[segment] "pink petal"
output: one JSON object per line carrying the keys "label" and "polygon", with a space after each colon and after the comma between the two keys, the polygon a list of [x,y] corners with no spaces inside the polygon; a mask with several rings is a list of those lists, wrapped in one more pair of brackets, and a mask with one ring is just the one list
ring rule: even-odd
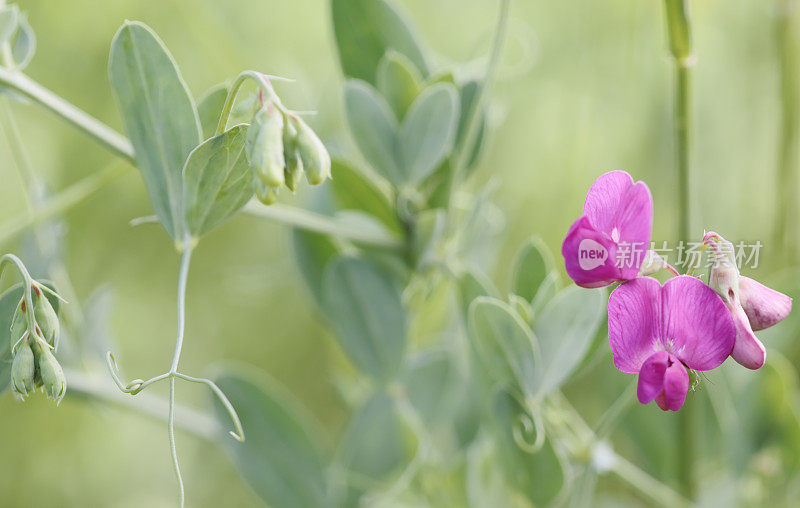
{"label": "pink petal", "polygon": [[770,327],[786,318],[791,311],[792,299],[786,295],[771,289],[748,277],[740,276],[739,281],[739,293],[740,303],[747,316],[753,332]]}
{"label": "pink petal", "polygon": [[600,176],[589,190],[584,206],[584,214],[596,230],[607,234],[619,245],[625,244],[632,255],[626,258],[622,271],[622,278],[628,280],[636,277],[650,242],[653,210],[652,197],[648,188],[643,182],[634,183],[632,177],[625,171],[611,171]]}
{"label": "pink petal", "polygon": [[641,368],[639,373],[637,387],[637,396],[640,403],[646,404],[652,401],[663,391],[664,383],[664,375],[668,365],[669,354],[662,350],[654,353],[646,359]]}
{"label": "pink petal", "polygon": [[656,402],[662,410],[667,410],[678,411],[683,405],[687,395],[689,384],[689,376],[683,364],[675,357],[670,355],[668,365],[664,377],[664,390],[661,396],[657,397]]}
{"label": "pink petal", "polygon": [[638,373],[647,359],[656,351],[663,348],[659,340],[661,325],[661,287],[657,280],[647,277],[641,277],[621,285],[612,292],[608,305],[608,322],[609,338],[615,366],[621,371],[629,373]]}
{"label": "pink petal", "polygon": [[663,309],[663,325],[661,338],[665,344],[665,348],[687,365],[690,369],[703,371],[716,368],[731,354],[736,338],[736,331],[730,313],[720,297],[710,288],[700,280],[690,276],[682,275],[668,280],[662,288]]}
{"label": "pink petal", "polygon": [[764,365],[766,357],[766,352],[764,347],[760,340],[756,337],[751,328],[748,318],[741,305],[731,304],[731,313],[735,324],[736,334],[735,343],[731,355],[738,363],[749,369],[756,370]]}
{"label": "pink petal", "polygon": [[[577,285],[588,288],[593,288],[606,286],[621,279],[621,272],[616,266],[616,246],[607,235],[594,229],[587,217],[583,216],[571,226],[562,246],[562,252],[567,273]],[[594,252],[602,254],[602,258],[595,257]],[[591,259],[587,254],[592,254]]]}

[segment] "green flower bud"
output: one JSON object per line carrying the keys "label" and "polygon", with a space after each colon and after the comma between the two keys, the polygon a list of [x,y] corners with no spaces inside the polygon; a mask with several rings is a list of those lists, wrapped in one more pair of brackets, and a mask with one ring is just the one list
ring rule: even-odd
{"label": "green flower bud", "polygon": [[295,150],[286,157],[287,166],[285,170],[285,182],[287,187],[294,193],[298,188],[303,176],[304,170],[303,162],[298,150]]}
{"label": "green flower bud", "polygon": [[256,197],[265,205],[270,205],[274,204],[277,200],[278,192],[278,188],[269,186],[264,184],[260,179],[256,179],[254,183]]}
{"label": "green flower bud", "polygon": [[57,314],[47,298],[40,289],[34,287],[34,316],[43,336],[51,346],[55,347],[59,338],[60,328],[59,322]]}
{"label": "green flower bud", "polygon": [[331,176],[331,160],[326,148],[316,134],[303,120],[296,116],[290,116],[289,122],[296,131],[296,142],[306,176],[311,185],[318,185]]}
{"label": "green flower bud", "polygon": [[11,372],[11,382],[13,391],[21,397],[26,397],[29,393],[34,391],[34,377],[35,369],[34,354],[26,339],[21,343],[17,350],[13,360]]}
{"label": "green flower bud", "polygon": [[13,347],[21,338],[27,330],[28,325],[24,298],[16,308],[11,327],[11,346]]}
{"label": "green flower bud", "polygon": [[283,115],[269,102],[268,104],[256,113],[247,131],[246,144],[246,153],[251,166],[255,170],[256,174],[266,186],[278,187],[284,184],[284,167],[285,169],[283,138],[284,122]]}
{"label": "green flower bud", "polygon": [[66,379],[62,368],[57,360],[50,350],[34,339],[32,347],[41,382],[48,397],[56,401],[57,406],[61,402],[66,392]]}

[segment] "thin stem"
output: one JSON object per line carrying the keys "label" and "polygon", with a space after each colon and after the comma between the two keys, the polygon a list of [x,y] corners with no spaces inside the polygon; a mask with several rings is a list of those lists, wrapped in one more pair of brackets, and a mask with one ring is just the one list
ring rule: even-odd
{"label": "thin stem", "polygon": [[688,506],[690,503],[673,490],[657,480],[621,456],[615,455],[612,471],[621,479],[650,499],[666,507]]}
{"label": "thin stem", "polygon": [[254,200],[244,206],[243,211],[247,214],[279,222],[287,225],[344,239],[363,244],[395,250],[404,248],[401,240],[387,230],[355,228],[343,220],[302,209],[276,203],[268,207]]}
{"label": "thin stem", "polygon": [[797,253],[796,231],[794,218],[797,214],[797,207],[795,201],[798,191],[797,170],[800,163],[800,150],[798,146],[798,132],[800,132],[800,77],[797,70],[800,65],[800,53],[798,53],[797,10],[797,0],[780,0],[775,26],[779,59],[781,114],[779,150],[776,192],[776,201],[777,205],[774,235],[777,247],[787,254],[788,259],[793,260]]}
{"label": "thin stem", "polygon": [[174,470],[179,489],[179,503],[181,508],[184,506],[185,496],[184,487],[178,459],[174,432],[175,412],[175,376],[169,377],[169,402],[168,425],[168,432],[170,451]]}
{"label": "thin stem", "polygon": [[[690,69],[694,62],[692,52],[691,29],[688,6],[688,0],[665,0],[666,21],[670,50],[673,58],[675,77],[674,104],[674,126],[677,179],[678,225],[678,241],[687,243],[690,233],[690,191],[689,187],[691,154],[691,122]],[[680,438],[678,475],[686,498],[693,499],[695,495],[694,473],[695,453],[695,431],[693,419],[696,403],[688,399],[678,414],[679,440]]]}
{"label": "thin stem", "polygon": [[25,189],[26,201],[29,210],[32,211],[35,205],[31,197],[38,185],[38,180],[33,170],[29,157],[24,148],[17,124],[11,111],[9,101],[7,97],[2,97],[0,101],[2,104],[0,108],[0,119],[11,153],[15,168],[16,168]]}
{"label": "thin stem", "polygon": [[191,382],[203,384],[207,385],[217,397],[226,409],[235,427],[235,432],[229,430],[229,434],[235,439],[241,442],[245,440],[243,428],[238,415],[227,397],[217,385],[209,379],[203,378],[198,378],[175,372],[174,376],[181,379]]}
{"label": "thin stem", "polygon": [[62,214],[76,205],[81,203],[103,188],[116,180],[130,168],[118,161],[113,161],[101,169],[60,192],[40,205],[31,213],[26,213],[0,224],[0,244],[7,241],[34,225]]}
{"label": "thin stem", "polygon": [[220,117],[215,134],[218,135],[224,132],[230,114],[237,95],[244,82],[250,79],[256,82],[260,89],[266,93],[270,99],[281,112],[285,114],[289,113],[283,105],[277,95],[272,88],[266,76],[255,71],[248,70],[240,73],[234,81],[227,95]]}
{"label": "thin stem", "polygon": [[0,84],[17,92],[49,110],[60,118],[95,140],[101,145],[114,154],[130,162],[134,162],[134,152],[130,141],[124,136],[87,113],[81,110],[22,73],[0,67]]}
{"label": "thin stem", "polygon": [[177,302],[178,324],[178,330],[174,354],[172,364],[169,373],[174,375],[176,373],[181,353],[184,336],[185,322],[185,311],[186,289],[190,262],[193,249],[192,245],[188,245],[184,248],[182,256],[179,273]]}

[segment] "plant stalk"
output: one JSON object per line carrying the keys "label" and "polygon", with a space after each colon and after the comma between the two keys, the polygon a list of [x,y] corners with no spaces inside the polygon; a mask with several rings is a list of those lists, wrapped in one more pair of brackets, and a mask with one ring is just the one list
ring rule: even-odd
{"label": "plant stalk", "polygon": [[[691,228],[690,217],[691,109],[690,70],[695,61],[692,52],[691,33],[688,0],[665,0],[666,21],[669,45],[674,67],[674,114],[675,161],[677,177],[678,242],[688,242]],[[680,440],[678,474],[683,496],[690,500],[695,498],[694,470],[695,460],[695,415],[697,408],[695,397],[687,397],[686,403],[678,413],[678,435]]]}

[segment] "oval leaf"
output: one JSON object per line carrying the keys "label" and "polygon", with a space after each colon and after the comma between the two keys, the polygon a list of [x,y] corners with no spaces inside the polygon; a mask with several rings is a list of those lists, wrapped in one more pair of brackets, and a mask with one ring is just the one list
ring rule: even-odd
{"label": "oval leaf", "polygon": [[540,237],[533,237],[519,252],[514,265],[512,285],[512,292],[531,303],[535,297],[537,292],[547,276],[553,268],[552,255]]}
{"label": "oval leaf", "polygon": [[252,176],[244,150],[247,125],[238,125],[219,135],[208,139],[190,153],[184,169],[186,220],[189,233],[197,238],[225,221],[249,201],[253,194]]}
{"label": "oval leaf", "polygon": [[381,60],[378,68],[377,79],[377,87],[395,113],[396,118],[403,119],[412,104],[421,91],[421,77],[411,61],[403,55],[390,49]]}
{"label": "oval leaf", "polygon": [[397,122],[389,106],[380,94],[371,86],[363,81],[351,80],[345,85],[345,106],[347,119],[353,139],[362,155],[375,171],[396,185],[404,182],[404,173],[399,166],[398,162],[397,141]]}
{"label": "oval leaf", "polygon": [[607,304],[605,291],[601,289],[589,290],[575,287],[571,287],[558,293],[545,307],[535,321],[534,330],[541,349],[543,369],[539,373],[540,395],[545,396],[562,385],[566,381],[588,352],[599,327],[605,317]]}
{"label": "oval leaf", "polygon": [[368,260],[353,258],[340,258],[329,266],[323,280],[323,306],[326,316],[332,323],[337,338],[344,351],[357,368],[378,381],[387,382],[395,378],[403,359],[407,338],[407,318],[401,302],[400,291],[389,274]]}
{"label": "oval leaf", "polygon": [[195,105],[172,57],[155,33],[146,25],[136,22],[126,22],[119,30],[112,41],[109,59],[109,76],[126,132],[134,148],[137,165],[141,173],[154,209],[162,225],[174,240],[183,240],[184,229],[182,169],[190,152],[201,142],[201,130]]}
{"label": "oval leaf", "polygon": [[333,172],[336,176],[331,182],[334,198],[341,209],[360,210],[376,218],[393,231],[400,232],[400,225],[392,201],[392,194],[387,185],[382,186],[363,171],[344,161],[333,160]]}
{"label": "oval leaf", "polygon": [[331,5],[333,24],[340,62],[345,75],[376,84],[376,71],[380,60],[390,48],[405,55],[425,77],[428,73],[427,62],[416,36],[402,15],[398,11],[394,4],[384,0],[332,0]]}
{"label": "oval leaf", "polygon": [[496,382],[519,388],[521,392],[529,396],[535,395],[541,382],[539,352],[535,336],[528,326],[507,303],[488,297],[479,297],[470,306],[468,322],[468,335],[477,357],[490,377]]}
{"label": "oval leaf", "polygon": [[216,86],[207,91],[203,97],[198,102],[197,107],[199,120],[202,128],[202,133],[203,139],[207,139],[213,136],[216,130],[223,106],[229,91],[228,85],[223,83]]}
{"label": "oval leaf", "polygon": [[451,151],[458,118],[458,97],[454,86],[446,83],[440,83],[425,89],[414,102],[404,120],[399,135],[399,147],[407,182],[417,182],[428,176]]}
{"label": "oval leaf", "polygon": [[[318,435],[317,431],[311,429],[310,418],[291,397],[272,381],[228,371],[216,377],[216,382],[228,398],[240,417],[246,438],[242,444],[226,435],[220,435],[220,442],[230,456],[241,474],[257,494],[269,505],[277,507],[320,507],[332,505],[327,498],[327,483],[325,473],[325,464],[318,443],[314,440]],[[214,405],[217,416],[226,430],[230,424],[230,416],[215,396]]]}

